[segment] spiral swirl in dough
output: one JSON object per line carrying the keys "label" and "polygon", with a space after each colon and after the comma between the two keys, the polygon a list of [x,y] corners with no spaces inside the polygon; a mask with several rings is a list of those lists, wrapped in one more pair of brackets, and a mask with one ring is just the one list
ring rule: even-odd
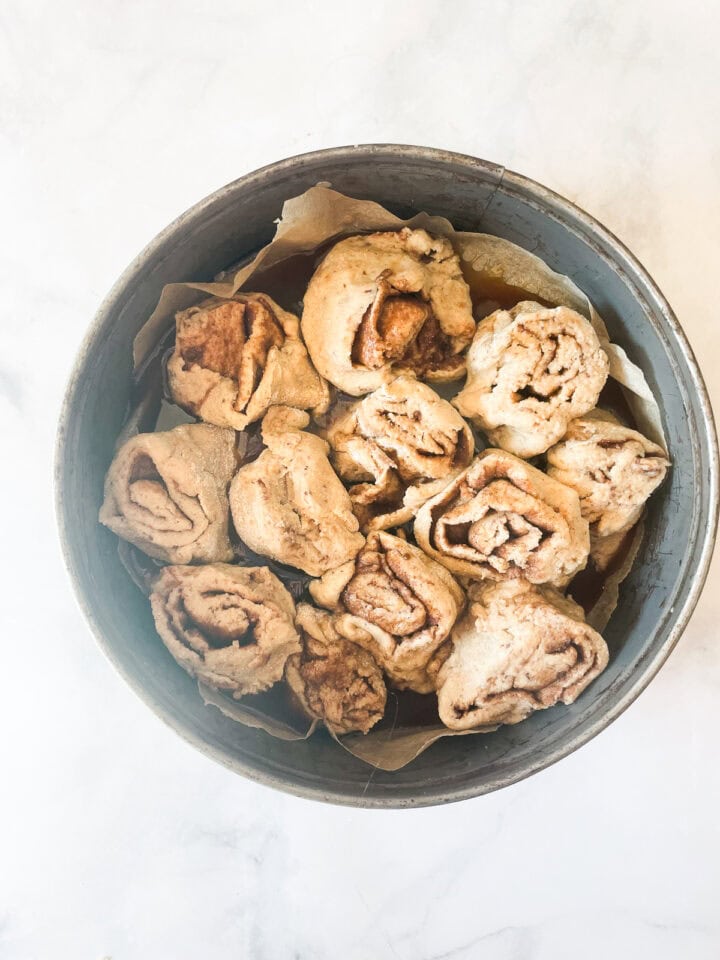
{"label": "spiral swirl in dough", "polygon": [[519,303],[509,311],[499,310],[481,321],[467,356],[468,377],[464,388],[453,401],[458,410],[487,433],[491,443],[523,458],[529,458],[542,453],[563,436],[569,422],[594,408],[608,376],[608,359],[590,322],[578,313],[566,307],[547,308],[530,301]]}
{"label": "spiral swirl in dough", "polygon": [[137,435],[126,442],[116,454],[106,476],[104,501],[99,514],[100,521],[118,535],[154,558],[174,563],[205,562],[232,559],[233,552],[229,537],[229,515],[227,487],[236,467],[235,432],[204,424],[184,424],[169,431]]}
{"label": "spiral swirl in dough", "polygon": [[589,526],[581,515],[579,498],[575,492],[522,460],[502,450],[490,449],[479,454],[470,466],[438,494],[420,508],[414,526],[415,537],[421,548],[455,573],[474,579],[502,580],[523,577],[533,583],[553,582],[570,576],[586,565],[589,549]]}
{"label": "spiral swirl in dough", "polygon": [[602,637],[584,622],[582,608],[549,586],[537,587],[522,579],[501,583],[475,584],[469,589],[469,608],[452,633],[452,651],[439,670],[437,680],[438,708],[441,721],[451,729],[462,730],[521,722],[533,712],[560,703],[571,704],[608,664],[608,649]]}
{"label": "spiral swirl in dough", "polygon": [[426,692],[434,688],[425,671],[429,660],[448,635],[465,601],[462,590],[445,568],[428,557],[417,547],[383,530],[369,535],[366,546],[357,558],[310,585],[310,592],[316,602],[336,612],[335,627],[341,635],[367,649],[383,668],[396,686]]}
{"label": "spiral swirl in dough", "polygon": [[216,689],[230,692],[236,697],[265,690],[282,677],[287,657],[300,649],[300,641],[294,626],[295,607],[289,593],[275,576],[265,567],[254,568],[223,564],[209,564],[201,566],[169,566],[164,569],[153,586],[150,600],[157,631],[175,660],[189,673]]}

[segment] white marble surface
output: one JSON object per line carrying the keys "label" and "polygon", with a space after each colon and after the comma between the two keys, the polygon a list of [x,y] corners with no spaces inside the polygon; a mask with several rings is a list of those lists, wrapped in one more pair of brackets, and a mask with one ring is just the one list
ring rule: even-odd
{"label": "white marble surface", "polygon": [[705,0],[488,2],[238,3],[7,0],[0,11],[0,167],[2,174],[0,413],[2,436],[2,693],[0,700],[0,956],[5,960],[196,960],[336,960],[547,960],[652,957],[661,960],[715,960],[720,954],[720,843],[718,738],[720,579],[718,563],[690,627],[664,670],[638,702],[602,736],[559,765],[496,795],[437,810],[367,813],[312,804],[247,783],[193,752],[132,695],[97,649],[71,598],[59,558],[50,497],[50,467],[57,410],[73,355],[100,299],[129,260],[170,219],[210,190],[264,163],[304,150],[350,142],[391,141],[438,145],[493,159],[551,185],[595,214],[626,241],[656,277],[691,336],[717,403],[720,393],[716,282],[720,252],[720,141],[719,8]]}

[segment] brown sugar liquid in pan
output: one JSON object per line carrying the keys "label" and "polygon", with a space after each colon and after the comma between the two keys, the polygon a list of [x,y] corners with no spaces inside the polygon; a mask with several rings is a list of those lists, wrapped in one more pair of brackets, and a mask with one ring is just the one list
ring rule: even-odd
{"label": "brown sugar liquid in pan", "polygon": [[461,265],[463,277],[468,285],[473,306],[473,313],[476,320],[480,320],[491,313],[498,309],[510,309],[523,300],[532,300],[546,306],[553,305],[529,293],[522,288],[505,283],[501,278],[474,269],[470,263],[463,261]]}

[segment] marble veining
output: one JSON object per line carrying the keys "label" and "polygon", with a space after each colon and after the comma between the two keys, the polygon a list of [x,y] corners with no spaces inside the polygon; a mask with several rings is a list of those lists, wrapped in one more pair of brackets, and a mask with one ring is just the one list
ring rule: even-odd
{"label": "marble veining", "polygon": [[645,694],[604,734],[556,766],[497,794],[449,807],[415,811],[357,811],[312,804],[247,783],[196,753],[156,719],[124,684],[98,650],[72,599],[56,542],[50,483],[55,422],[72,359],[103,294],[146,242],[189,204],[242,173],[296,152],[345,143],[395,141],[441,146],[485,157],[544,182],[587,208],[623,239],[653,273],[688,331],[716,400],[720,397],[715,281],[720,252],[720,85],[717,72],[720,9],[700,0],[597,4],[583,0],[381,3],[196,3],[9,0],[0,11],[0,163],[4,181],[0,259],[4,333],[0,375],[3,525],[0,840],[0,957],[4,960],[197,960],[475,960],[604,960],[608,957],[714,960],[720,955],[717,706],[720,683],[720,567],[715,563],[702,601],[676,652]]}

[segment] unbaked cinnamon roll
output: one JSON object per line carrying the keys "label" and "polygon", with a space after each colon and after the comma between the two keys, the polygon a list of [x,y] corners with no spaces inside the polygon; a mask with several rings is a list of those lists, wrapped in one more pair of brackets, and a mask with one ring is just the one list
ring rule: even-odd
{"label": "unbaked cinnamon roll", "polygon": [[370,533],[365,547],[355,559],[310,585],[310,592],[317,603],[335,612],[334,627],[341,635],[368,650],[382,667],[396,686],[426,693],[434,688],[425,671],[429,660],[447,637],[464,603],[464,593],[445,568],[431,560],[418,548],[387,532]]}
{"label": "unbaked cinnamon roll", "polygon": [[335,628],[332,615],[306,604],[299,604],[297,611],[297,626],[301,634],[302,651],[288,658],[284,677],[303,710],[309,717],[323,721],[332,732],[340,734],[356,731],[366,733],[383,717],[387,693],[381,669],[368,652],[340,635]]}
{"label": "unbaked cinnamon roll", "polygon": [[227,487],[236,467],[234,432],[205,424],[185,424],[166,432],[136,435],[124,444],[116,454],[106,476],[104,501],[98,519],[114,532],[152,557],[174,563],[205,562],[232,559],[233,552],[229,538],[229,514]]}
{"label": "unbaked cinnamon roll", "polygon": [[399,526],[412,518],[419,505],[439,491],[454,474],[468,465],[474,452],[474,441],[468,425],[452,406],[440,397],[428,386],[410,377],[401,376],[348,407],[341,408],[325,433],[332,450],[331,458],[337,472],[350,486],[350,496],[363,531]]}
{"label": "unbaked cinnamon roll", "polygon": [[232,482],[229,495],[234,526],[244,543],[257,553],[302,570],[314,576],[319,576],[353,558],[364,544],[349,496],[328,461],[328,444],[320,437],[304,431],[309,422],[308,414],[292,408],[279,406],[271,408],[262,421],[262,438],[267,447],[256,460],[240,468]]}
{"label": "unbaked cinnamon roll", "polygon": [[570,421],[586,413],[595,406],[608,375],[608,359],[590,322],[577,312],[566,307],[548,308],[527,300],[508,310],[499,310],[481,321],[467,355],[468,378],[464,388],[453,401],[458,410],[486,432],[492,444],[524,458],[541,454],[562,437]]}
{"label": "unbaked cinnamon roll", "polygon": [[662,482],[670,465],[664,450],[637,431],[624,426],[609,414],[599,412],[594,415],[576,419],[570,423],[563,440],[547,451],[548,474],[576,491],[579,495],[582,513],[589,523],[593,536],[602,538],[626,530],[637,522],[649,497]]}
{"label": "unbaked cinnamon roll", "polygon": [[555,581],[568,577],[586,564],[589,550],[588,523],[581,516],[579,498],[575,492],[522,460],[502,450],[490,449],[478,455],[472,464],[438,494],[420,508],[414,526],[415,537],[422,549],[454,573],[474,579],[501,580],[522,577],[533,583]]}
{"label": "unbaked cinnamon roll", "polygon": [[326,409],[329,399],[328,387],[313,368],[300,336],[298,319],[283,309],[268,296],[260,293],[237,293],[230,299],[213,297],[176,315],[176,341],[174,351],[167,365],[168,380],[173,399],[180,406],[209,423],[241,430],[248,424],[261,418],[271,405],[283,404],[319,412]]}
{"label": "unbaked cinnamon roll", "polygon": [[230,692],[236,697],[265,690],[282,677],[287,657],[300,650],[300,641],[293,624],[295,609],[290,595],[277,578],[265,567],[253,568],[224,564],[210,564],[201,566],[169,566],[164,569],[154,584],[150,600],[157,631],[175,660],[189,673],[216,689]]}
{"label": "unbaked cinnamon roll", "polygon": [[429,236],[424,230],[405,230],[350,237],[332,246],[311,279],[304,300],[302,330],[311,358],[321,375],[342,390],[356,397],[371,392],[400,372],[411,372],[421,379],[444,381],[460,378],[465,368],[463,352],[470,342],[475,329],[469,290],[461,274],[460,263],[448,240]]}
{"label": "unbaked cinnamon roll", "polygon": [[582,608],[550,587],[535,587],[523,579],[499,583],[474,584],[470,589],[468,610],[453,632],[452,652],[439,670],[437,682],[439,716],[444,724],[455,731],[521,722],[533,712],[560,703],[571,704],[602,671],[608,663],[608,649],[602,637],[584,622]]}

